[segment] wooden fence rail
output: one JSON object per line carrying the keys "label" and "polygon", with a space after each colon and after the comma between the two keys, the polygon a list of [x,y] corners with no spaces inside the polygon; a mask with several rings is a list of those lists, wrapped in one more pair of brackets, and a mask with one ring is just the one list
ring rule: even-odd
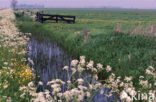
{"label": "wooden fence rail", "polygon": [[68,23],[75,23],[76,16],[75,18],[75,16],[71,16],[59,15],[54,15],[46,14],[42,14],[38,12],[37,11],[36,17],[36,21],[38,21],[42,23],[45,21],[49,20],[54,21],[57,23],[59,22],[57,21],[64,21]]}

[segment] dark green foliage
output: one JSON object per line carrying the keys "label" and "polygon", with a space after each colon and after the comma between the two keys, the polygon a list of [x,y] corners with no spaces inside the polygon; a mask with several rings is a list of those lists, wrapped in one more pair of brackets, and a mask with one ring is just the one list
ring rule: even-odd
{"label": "dark green foliage", "polygon": [[29,16],[24,14],[24,12],[22,13],[15,12],[17,13],[14,13],[16,17],[17,20],[20,21],[26,21],[30,22],[34,20],[33,19],[29,17]]}

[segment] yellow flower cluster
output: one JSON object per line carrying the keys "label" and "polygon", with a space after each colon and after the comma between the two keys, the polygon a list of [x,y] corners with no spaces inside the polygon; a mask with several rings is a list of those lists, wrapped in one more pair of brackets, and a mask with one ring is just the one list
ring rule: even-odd
{"label": "yellow flower cluster", "polygon": [[149,23],[156,22],[156,21],[153,20],[153,21],[148,20],[150,21],[141,21],[127,20],[111,20],[113,19],[108,20],[96,19],[77,19],[77,22],[96,22],[100,23],[98,22],[105,23],[120,23],[118,22],[127,23]]}
{"label": "yellow flower cluster", "polygon": [[[16,79],[17,79],[19,84],[26,84],[34,79],[34,74],[33,74],[31,69],[27,64],[26,66],[22,65],[21,64],[20,68],[21,69],[16,72],[13,72],[13,74],[15,78]],[[17,63],[16,65],[18,65]]]}

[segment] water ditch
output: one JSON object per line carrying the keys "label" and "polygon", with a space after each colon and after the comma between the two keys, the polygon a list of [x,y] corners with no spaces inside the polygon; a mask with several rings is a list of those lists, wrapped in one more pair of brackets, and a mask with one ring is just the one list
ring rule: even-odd
{"label": "water ditch", "polygon": [[[35,69],[36,76],[40,76],[40,81],[44,82],[42,88],[39,88],[43,91],[47,88],[46,86],[47,82],[52,80],[53,79],[60,79],[66,82],[68,79],[68,73],[64,70],[61,69],[66,65],[70,66],[71,58],[70,56],[65,53],[64,52],[58,45],[56,42],[51,42],[48,38],[48,37],[41,39],[42,38],[41,36],[40,40],[35,37],[32,37],[28,43],[27,46],[29,53],[28,52],[28,57],[32,59],[34,61],[34,65],[30,66]],[[96,94],[94,94],[94,97],[91,102],[111,102],[114,100],[118,102],[122,102],[119,99],[119,98],[113,96],[109,97],[102,97],[104,96],[100,94],[100,92]],[[103,89],[105,94],[107,94],[109,90],[105,88]],[[62,92],[64,92],[66,91],[65,84],[62,88]],[[85,72],[86,76],[88,75]]]}

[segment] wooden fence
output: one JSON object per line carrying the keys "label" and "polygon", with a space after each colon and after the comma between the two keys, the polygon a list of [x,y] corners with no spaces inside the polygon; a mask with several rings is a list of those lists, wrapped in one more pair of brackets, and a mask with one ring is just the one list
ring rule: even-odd
{"label": "wooden fence", "polygon": [[59,15],[54,15],[46,14],[42,14],[38,12],[37,11],[36,17],[36,21],[38,21],[42,23],[45,21],[50,20],[51,21],[55,21],[57,24],[59,21],[63,21],[69,23],[75,23],[76,16],[75,18],[75,16],[71,16]]}

